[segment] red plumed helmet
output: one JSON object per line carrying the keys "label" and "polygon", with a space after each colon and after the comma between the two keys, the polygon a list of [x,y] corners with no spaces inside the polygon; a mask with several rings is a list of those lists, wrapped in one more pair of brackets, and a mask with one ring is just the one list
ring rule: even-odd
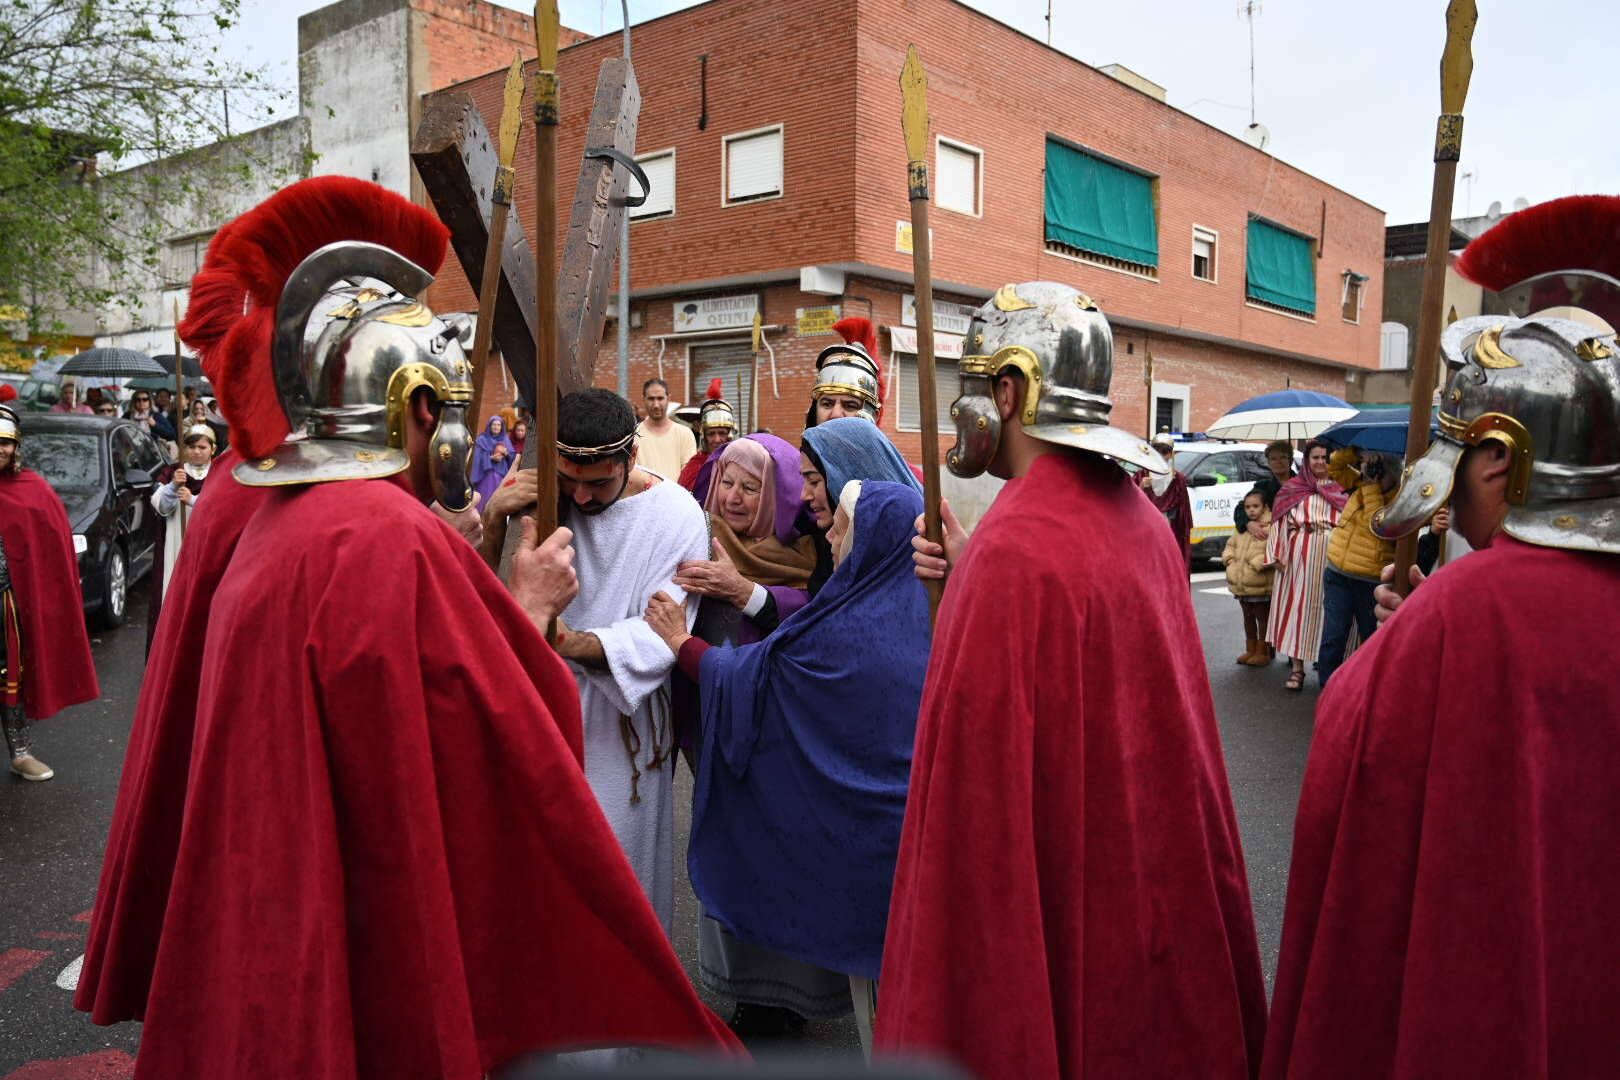
{"label": "red plumed helmet", "polygon": [[16,387],[9,383],[0,383],[0,404],[17,399],[18,394]]}
{"label": "red plumed helmet", "polygon": [[706,400],[720,400],[723,396],[723,380],[719,377],[714,377],[710,383],[706,395]]}
{"label": "red plumed helmet", "polygon": [[1572,270],[1594,271],[1620,280],[1620,196],[1589,195],[1559,198],[1514,213],[1470,243],[1454,265],[1458,275],[1497,292],[1540,274]]}
{"label": "red plumed helmet", "polygon": [[329,175],[291,185],[222,228],[211,241],[203,266],[192,282],[187,314],[178,329],[182,339],[197,352],[231,428],[231,443],[247,458],[267,455],[288,436],[290,427],[274,383],[270,354],[276,307],[287,279],[305,258],[327,244],[345,241],[369,242],[389,248],[435,275],[443,262],[448,244],[448,231],[433,213],[374,183]]}
{"label": "red plumed helmet", "polygon": [[[858,346],[871,360],[877,379],[879,404],[880,409],[886,396],[886,383],[883,377],[876,326],[869,318],[850,316],[833,323],[833,330],[842,337],[846,345]],[[829,354],[838,350],[835,346],[822,351],[817,363],[818,371]]]}

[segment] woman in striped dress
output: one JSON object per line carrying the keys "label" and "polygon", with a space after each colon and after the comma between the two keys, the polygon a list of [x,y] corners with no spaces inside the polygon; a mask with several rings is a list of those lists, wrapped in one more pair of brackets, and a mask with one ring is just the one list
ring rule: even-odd
{"label": "woman in striped dress", "polygon": [[1300,691],[1304,684],[1306,659],[1316,661],[1323,625],[1323,584],[1329,535],[1349,497],[1339,485],[1328,479],[1329,448],[1313,441],[1306,446],[1306,470],[1284,483],[1273,504],[1273,525],[1267,545],[1267,558],[1278,567],[1266,640],[1277,650],[1289,656],[1292,667],[1286,685],[1289,690]]}

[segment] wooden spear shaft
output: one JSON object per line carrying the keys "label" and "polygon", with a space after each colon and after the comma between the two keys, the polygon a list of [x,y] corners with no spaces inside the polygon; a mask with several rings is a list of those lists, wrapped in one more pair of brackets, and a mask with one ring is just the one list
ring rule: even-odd
{"label": "wooden spear shaft", "polygon": [[[939,459],[939,424],[937,404],[929,213],[929,183],[926,157],[929,125],[926,100],[926,74],[915,46],[911,46],[900,78],[903,94],[902,126],[908,153],[908,194],[910,206],[917,317],[917,362],[925,515],[925,535],[931,542],[943,545]],[[931,622],[936,620],[943,589],[941,580],[927,580]]]}
{"label": "wooden spear shaft", "polygon": [[[172,346],[175,359],[175,421],[177,445],[177,455],[181,458],[177,468],[184,476],[184,449],[183,422],[180,411],[183,396],[184,376],[184,366],[181,351],[182,346],[178,328],[180,317],[179,302],[176,298],[173,302],[173,329]],[[187,527],[187,507],[183,501],[178,506],[181,539],[183,543]]]}
{"label": "wooden spear shaft", "polygon": [[[1463,125],[1462,112],[1473,67],[1470,44],[1478,17],[1476,0],[1452,0],[1446,11],[1447,40],[1440,67],[1442,103],[1434,154],[1435,163],[1418,333],[1412,373],[1410,414],[1406,451],[1406,464],[1413,464],[1428,450],[1433,400],[1438,378],[1446,273],[1449,267],[1451,216]],[[1410,570],[1416,561],[1418,535],[1415,531],[1397,541],[1393,586],[1402,597],[1410,592]]]}
{"label": "wooden spear shaft", "polygon": [[521,100],[523,92],[522,61],[519,56],[514,58],[506,81],[498,147],[498,164],[491,194],[491,216],[479,294],[479,309],[475,332],[472,362],[473,394],[470,420],[475,432],[484,426],[483,397],[500,285],[506,228],[515,184],[514,162],[521,121]]}
{"label": "wooden spear shaft", "polygon": [[[535,10],[538,63],[535,88],[537,174],[536,255],[536,370],[534,411],[537,458],[538,497],[534,517],[541,542],[557,529],[559,509],[556,452],[558,421],[557,371],[558,366],[556,232],[556,144],[559,115],[559,89],[556,71],[560,20],[556,0],[541,0]],[[547,641],[555,642],[558,628],[554,619],[547,628]]]}

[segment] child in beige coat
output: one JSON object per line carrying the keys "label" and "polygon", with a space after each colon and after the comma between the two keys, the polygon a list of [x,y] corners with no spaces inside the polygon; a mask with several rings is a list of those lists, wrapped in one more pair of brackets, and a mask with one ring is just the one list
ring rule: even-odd
{"label": "child in beige coat", "polygon": [[1271,517],[1267,498],[1263,490],[1257,489],[1245,496],[1243,507],[1248,520],[1261,524],[1261,535],[1257,538],[1246,529],[1239,531],[1227,541],[1222,556],[1230,592],[1237,598],[1242,610],[1247,646],[1245,653],[1237,659],[1237,663],[1250,666],[1268,666],[1273,655],[1265,639],[1269,616],[1274,569],[1274,565],[1267,562],[1266,549]]}

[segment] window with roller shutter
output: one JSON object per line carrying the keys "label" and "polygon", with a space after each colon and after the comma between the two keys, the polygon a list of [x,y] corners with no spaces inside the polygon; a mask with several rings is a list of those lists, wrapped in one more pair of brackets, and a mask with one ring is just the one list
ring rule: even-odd
{"label": "window with roller shutter", "polygon": [[687,402],[700,405],[702,396],[714,378],[722,379],[723,395],[733,408],[743,435],[755,429],[754,404],[754,380],[755,358],[747,339],[735,342],[690,346]]}
{"label": "window with roller shutter", "polygon": [[783,193],[783,126],[777,126],[726,136],[723,140],[723,206],[780,197]]}
{"label": "window with roller shutter", "polygon": [[982,151],[941,137],[937,140],[935,173],[936,201],[941,208],[973,216],[980,215]]}
{"label": "window with roller shutter", "polygon": [[672,148],[640,156],[635,159],[648,177],[648,198],[641,206],[629,208],[628,213],[633,220],[672,217],[675,211],[676,163],[676,151]]}

